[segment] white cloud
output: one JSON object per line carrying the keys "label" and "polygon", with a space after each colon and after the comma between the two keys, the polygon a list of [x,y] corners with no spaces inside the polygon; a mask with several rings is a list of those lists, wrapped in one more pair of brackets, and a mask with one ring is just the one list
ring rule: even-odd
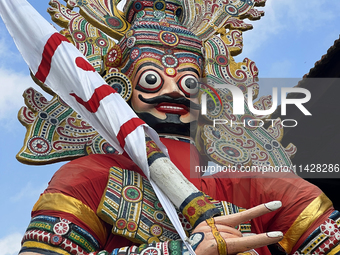
{"label": "white cloud", "polygon": [[244,47],[242,55],[242,58],[246,57],[251,56],[251,54],[258,50],[265,41],[272,36],[277,34],[284,29],[284,24],[282,24],[280,16],[276,12],[277,7],[273,6],[273,1],[268,1],[265,8],[257,8],[260,10],[264,10],[266,15],[259,20],[255,21],[244,20],[246,23],[250,23],[254,26],[253,30],[247,31],[243,33],[244,43]]}
{"label": "white cloud", "polygon": [[1,93],[0,94],[0,120],[11,118],[12,116],[16,116],[18,111],[20,107],[24,105],[24,100],[22,96],[25,89],[32,86],[36,88],[37,87],[28,74],[18,73],[11,70],[0,68],[0,89]]}
{"label": "white cloud", "polygon": [[25,89],[32,86],[36,89],[38,87],[29,76],[29,72],[27,67],[19,72],[17,70],[24,66],[22,58],[18,51],[13,48],[14,46],[12,40],[6,31],[3,24],[0,24],[0,30],[1,34],[0,39],[0,124],[3,127],[11,128],[13,124],[17,125],[16,117],[18,111],[24,104],[24,100],[22,96]]}
{"label": "white cloud", "polygon": [[20,200],[25,200],[23,201],[32,200],[30,199],[36,200],[43,191],[47,188],[47,184],[40,185],[39,187],[34,186],[31,182],[28,182],[18,193],[11,197],[10,196],[10,201],[13,202],[17,202]]}
{"label": "white cloud", "polygon": [[17,255],[20,250],[21,246],[22,234],[18,233],[13,233],[11,234],[6,236],[1,239],[0,240],[1,254],[4,255]]}
{"label": "white cloud", "polygon": [[313,33],[318,33],[318,31],[333,26],[334,20],[338,19],[338,11],[340,8],[340,1],[334,1],[306,0],[301,1],[291,0],[272,0],[267,2],[264,8],[259,7],[258,10],[265,10],[265,16],[258,21],[249,22],[247,19],[246,22],[252,23],[254,27],[253,31],[246,31],[244,34],[244,46],[243,57],[248,56],[260,48],[263,43],[267,40],[274,37],[279,34],[285,34],[289,37],[291,37],[293,33],[299,33],[305,31]]}
{"label": "white cloud", "polygon": [[[6,59],[8,54],[8,44],[6,39],[4,38],[6,37],[0,37],[0,57],[1,55],[2,59]],[[3,29],[0,29],[0,32],[3,33],[4,33]],[[4,61],[2,60],[1,60],[2,62]]]}
{"label": "white cloud", "polygon": [[30,87],[34,87],[37,90],[42,91],[33,81],[30,76],[28,67],[25,64],[19,52],[15,48],[13,41],[1,20],[0,21],[0,122],[2,127],[12,127],[13,122],[16,118],[18,110],[24,105],[24,100],[22,96],[24,90]]}
{"label": "white cloud", "polygon": [[282,61],[274,63],[271,64],[270,72],[268,73],[271,73],[273,78],[277,78],[288,77],[292,67],[292,62],[288,60],[283,60],[285,61]]}
{"label": "white cloud", "polygon": [[286,23],[286,28],[293,29],[311,31],[315,31],[316,28],[325,27],[330,24],[328,22],[334,22],[334,19],[338,17],[338,11],[340,6],[339,1],[335,1],[329,2],[317,0],[300,1],[292,0],[275,0],[277,1],[270,1],[274,8],[276,14],[280,14],[280,21]]}
{"label": "white cloud", "polygon": [[8,33],[5,27],[0,27],[0,66],[7,66],[10,64],[18,64],[18,62],[23,62],[22,58],[20,54],[16,49],[13,41],[11,37]]}

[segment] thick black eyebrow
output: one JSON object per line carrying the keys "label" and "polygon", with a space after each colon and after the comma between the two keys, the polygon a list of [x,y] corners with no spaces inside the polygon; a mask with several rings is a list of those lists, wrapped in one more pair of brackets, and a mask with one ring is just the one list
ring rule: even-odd
{"label": "thick black eyebrow", "polygon": [[183,68],[177,71],[180,73],[181,72],[190,71],[196,73],[198,76],[199,78],[200,76],[199,72],[195,69],[190,67],[186,67],[188,68]]}
{"label": "thick black eyebrow", "polygon": [[155,67],[162,71],[163,71],[163,68],[156,64],[152,62],[147,62],[142,64],[138,67],[138,68],[136,72],[137,73],[144,67],[151,66]]}

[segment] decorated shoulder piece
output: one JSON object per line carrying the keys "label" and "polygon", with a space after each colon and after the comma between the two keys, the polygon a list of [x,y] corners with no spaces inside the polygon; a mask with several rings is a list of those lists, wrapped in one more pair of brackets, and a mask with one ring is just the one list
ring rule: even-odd
{"label": "decorated shoulder piece", "polygon": [[[172,241],[179,239],[179,235],[165,212],[149,182],[144,176],[134,171],[113,166],[109,170],[109,175],[105,189],[95,212],[78,199],[58,193],[45,193],[34,206],[34,212],[33,216],[22,241],[22,251],[34,251],[34,247],[44,252],[51,251],[63,254],[62,249],[73,254],[77,250],[78,254],[85,254],[102,250],[104,246],[108,236],[120,236],[138,244],[149,244],[150,248],[156,243],[165,247]],[[206,196],[205,203],[214,204],[223,216],[245,211],[245,209],[226,202],[220,202]],[[177,210],[180,221],[188,236],[192,236],[193,228],[187,217]],[[78,216],[72,219],[61,215],[57,217],[45,215],[52,211],[60,211],[60,204],[63,204],[62,210],[66,212],[75,212]],[[250,221],[239,225],[237,229],[246,234],[251,232],[251,226]],[[180,245],[179,250],[187,251],[182,241],[175,241]],[[125,248],[119,251],[127,251],[138,251],[131,248]],[[85,225],[78,221],[77,218],[86,221]],[[140,246],[147,249],[147,245]],[[144,250],[139,248],[138,252]],[[110,225],[111,229],[106,228]]]}
{"label": "decorated shoulder piece", "polygon": [[[112,233],[123,236],[137,243],[149,243],[163,241],[178,240],[179,236],[164,210],[153,190],[148,180],[139,174],[130,170],[113,167],[110,170],[109,180],[97,211],[98,216],[112,226]],[[226,215],[244,211],[245,209],[227,202],[221,202],[214,200],[210,197],[201,193],[201,200],[198,204],[204,208],[204,205],[211,208],[216,208],[215,214]],[[180,220],[188,237],[194,228],[195,221],[192,220],[194,214],[183,213],[181,209],[177,211]],[[249,222],[242,224],[237,228],[243,233],[249,233],[251,229]]]}

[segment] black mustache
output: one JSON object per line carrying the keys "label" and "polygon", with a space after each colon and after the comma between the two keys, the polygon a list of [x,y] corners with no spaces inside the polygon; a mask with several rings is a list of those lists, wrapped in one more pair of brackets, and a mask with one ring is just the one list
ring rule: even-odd
{"label": "black mustache", "polygon": [[174,98],[166,95],[162,95],[151,98],[145,99],[142,95],[138,95],[138,98],[145,103],[150,104],[169,103],[179,104],[184,105],[189,108],[191,108],[195,110],[199,110],[201,109],[201,105],[195,103],[183,97],[178,98]]}

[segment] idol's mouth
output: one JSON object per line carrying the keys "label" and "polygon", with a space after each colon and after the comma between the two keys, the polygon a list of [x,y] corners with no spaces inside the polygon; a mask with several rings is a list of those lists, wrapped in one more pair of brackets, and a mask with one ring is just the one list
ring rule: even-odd
{"label": "idol's mouth", "polygon": [[157,105],[156,107],[160,106],[164,106],[159,108],[166,108],[165,106],[169,106],[169,110],[171,106],[172,107],[182,107],[180,108],[187,110],[185,111],[189,111],[190,108],[196,110],[200,110],[201,106],[200,105],[190,101],[189,99],[183,97],[177,98],[173,98],[167,95],[155,96],[157,97],[149,98],[145,98],[141,95],[138,95],[138,98],[143,102],[148,104],[152,104]]}
{"label": "idol's mouth", "polygon": [[155,107],[159,112],[175,114],[182,115],[188,114],[189,110],[187,106],[173,103],[160,103]]}

